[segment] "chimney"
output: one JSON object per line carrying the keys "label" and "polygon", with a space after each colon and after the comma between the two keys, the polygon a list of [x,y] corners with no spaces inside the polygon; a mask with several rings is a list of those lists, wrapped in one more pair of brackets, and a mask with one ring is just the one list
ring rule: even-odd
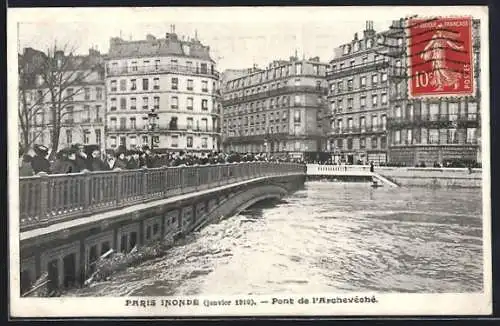
{"label": "chimney", "polygon": [[358,39],[358,33],[355,33],[354,36],[354,40],[357,41]]}
{"label": "chimney", "polygon": [[363,31],[364,38],[371,37],[375,35],[375,31],[373,27],[373,21],[366,21],[366,26],[364,32]]}

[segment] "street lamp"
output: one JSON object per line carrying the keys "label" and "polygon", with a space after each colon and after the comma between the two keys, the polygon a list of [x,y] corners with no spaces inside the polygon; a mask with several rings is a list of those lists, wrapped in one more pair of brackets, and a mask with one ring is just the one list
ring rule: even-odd
{"label": "street lamp", "polygon": [[151,146],[150,150],[153,150],[154,148],[154,132],[156,128],[157,125],[156,122],[158,115],[153,108],[148,114],[148,129],[151,135]]}

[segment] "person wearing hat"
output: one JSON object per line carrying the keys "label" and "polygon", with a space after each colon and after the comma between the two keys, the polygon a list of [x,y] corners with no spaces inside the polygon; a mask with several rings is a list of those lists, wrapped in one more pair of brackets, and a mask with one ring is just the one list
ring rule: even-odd
{"label": "person wearing hat", "polygon": [[81,172],[76,162],[76,157],[78,149],[72,146],[72,147],[62,150],[58,153],[60,160],[54,168],[55,169],[54,174],[65,174],[76,173]]}
{"label": "person wearing hat", "polygon": [[129,158],[127,162],[127,169],[137,169],[140,167],[140,163],[139,159],[140,155],[139,156],[139,151],[135,150],[129,150],[128,154]]}
{"label": "person wearing hat", "polygon": [[48,152],[49,151],[47,147],[42,145],[35,145],[34,147],[34,151],[36,155],[32,158],[31,163],[32,168],[35,174],[37,174],[41,172],[50,173],[50,163],[47,158]]}
{"label": "person wearing hat", "polygon": [[114,163],[113,169],[126,169],[127,167],[126,151],[124,147],[122,146],[120,146],[117,151],[116,155],[117,155],[116,159]]}
{"label": "person wearing hat", "polygon": [[87,169],[87,155],[85,152],[85,146],[84,146],[80,144],[75,144],[71,146],[71,152],[75,152],[75,162],[76,166],[79,171],[79,172],[85,170],[83,169]]}
{"label": "person wearing hat", "polygon": [[103,171],[108,170],[105,163],[101,158],[100,151],[98,147],[97,146],[93,146],[88,148],[88,153],[89,151],[87,162],[87,169],[91,171]]}

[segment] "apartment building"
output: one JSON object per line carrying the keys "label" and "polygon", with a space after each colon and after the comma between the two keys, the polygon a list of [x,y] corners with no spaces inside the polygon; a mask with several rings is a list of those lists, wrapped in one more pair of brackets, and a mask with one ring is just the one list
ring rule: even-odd
{"label": "apartment building", "polygon": [[[389,111],[388,126],[390,138],[389,147],[390,162],[409,166],[422,165],[431,166],[436,163],[446,163],[446,161],[463,160],[481,162],[481,150],[480,141],[481,135],[480,96],[480,50],[479,21],[473,21],[472,31],[473,39],[472,43],[476,92],[474,96],[460,97],[447,96],[422,99],[408,99],[408,78],[406,66],[405,51],[400,51],[398,61],[402,64],[393,68],[391,87],[391,110]],[[401,34],[401,40],[406,44],[405,34]]]}
{"label": "apartment building", "polygon": [[41,144],[51,148],[56,145],[54,141],[54,131],[59,134],[56,150],[78,143],[97,145],[103,149],[105,145],[104,125],[105,107],[104,58],[96,49],[90,49],[88,55],[66,54],[62,51],[47,53],[30,48],[25,48],[23,54],[19,55],[20,75],[19,101],[19,131],[21,144],[26,145]]}
{"label": "apartment building", "polygon": [[374,30],[372,21],[367,21],[362,36],[355,33],[353,38],[348,42],[339,46],[334,49],[334,57],[330,64],[330,68],[326,76],[329,87],[328,98],[331,114],[331,128],[328,135],[327,150],[331,155],[334,162],[345,162],[351,164],[372,162],[384,164],[387,160],[387,113],[389,106],[389,96],[390,84],[388,72],[392,59],[385,55],[387,51],[386,42],[397,42],[387,37],[388,31],[378,33]]}
{"label": "apartment building", "polygon": [[109,52],[106,63],[107,111],[107,144],[109,148],[116,148],[121,145],[130,148],[151,144],[159,151],[181,151],[200,152],[218,149],[220,144],[219,105],[220,92],[218,87],[219,75],[215,68],[215,62],[210,56],[210,48],[204,45],[197,39],[179,38],[173,26],[171,32],[166,34],[164,38],[157,38],[152,35],[147,35],[145,40],[127,41],[116,37],[111,39]]}
{"label": "apartment building", "polygon": [[225,148],[238,152],[265,153],[302,158],[308,153],[315,153],[321,150],[323,131],[321,127],[322,111],[325,105],[326,85],[325,79],[327,64],[320,62],[319,58],[300,59],[296,56],[286,60],[276,60],[269,64],[265,69],[253,68],[243,74],[227,80],[223,86],[223,131],[225,142]]}

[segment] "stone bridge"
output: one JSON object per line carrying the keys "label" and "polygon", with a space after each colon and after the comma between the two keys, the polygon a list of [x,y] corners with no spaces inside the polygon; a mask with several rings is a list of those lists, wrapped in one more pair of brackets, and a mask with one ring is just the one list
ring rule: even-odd
{"label": "stone bridge", "polygon": [[43,175],[19,178],[19,213],[21,268],[20,282],[21,294],[31,290],[35,280],[46,274],[49,289],[69,287],[79,284],[93,273],[95,263],[104,254],[110,251],[128,253],[134,248],[167,238],[174,239],[199,229],[208,224],[236,213],[260,201],[271,198],[282,198],[305,183],[306,165],[289,163],[248,162],[227,164],[100,172],[92,172],[64,175]]}

